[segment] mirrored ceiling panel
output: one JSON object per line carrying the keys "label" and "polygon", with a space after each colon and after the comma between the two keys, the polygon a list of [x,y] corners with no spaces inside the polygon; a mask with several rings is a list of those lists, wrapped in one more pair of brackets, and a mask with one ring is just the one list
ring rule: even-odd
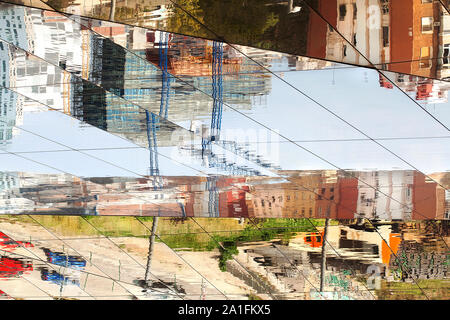
{"label": "mirrored ceiling panel", "polygon": [[[365,1],[361,0],[347,1],[300,0],[294,1],[239,1],[227,2],[163,0],[149,3],[137,1],[133,4],[110,1],[96,3],[91,1],[67,2],[46,1],[48,5],[57,11],[118,22],[222,41],[299,55],[367,66],[393,62],[408,62],[411,73],[420,76],[436,76],[443,78],[441,74],[446,67],[446,31],[449,15],[444,2],[440,1],[405,0],[397,1],[381,0]],[[436,60],[430,64],[421,62],[431,58]]]}
{"label": "mirrored ceiling panel", "polygon": [[36,215],[15,217],[0,216],[0,299],[77,300],[230,300],[260,300],[386,300],[407,299],[411,300],[448,299],[449,284],[447,262],[448,222],[431,223],[427,222],[358,224],[330,219],[328,224],[321,220],[295,219],[243,219],[161,218],[157,219],[130,217],[92,218],[43,216]]}
{"label": "mirrored ceiling panel", "polygon": [[0,2],[0,300],[230,300],[420,300],[449,299],[448,254],[450,207],[450,120],[448,58],[450,12],[448,0],[245,0],[216,1],[204,0],[13,0]]}
{"label": "mirrored ceiling panel", "polygon": [[[439,182],[434,182],[424,175],[412,170],[346,171],[321,170],[303,171],[280,171],[285,178],[214,176],[205,177],[185,176],[136,177],[128,176],[95,176],[80,178],[54,169],[55,173],[41,174],[43,173],[8,171],[2,172],[1,197],[2,213],[88,215],[117,215],[201,217],[245,217],[268,218],[272,217],[289,218],[324,218],[329,217],[339,219],[372,219],[385,221],[398,220],[405,221],[435,219],[448,219],[448,179],[448,174],[435,173],[431,176]],[[32,170],[37,171],[42,165],[36,161],[32,161],[35,166],[27,165]],[[28,160],[17,156],[17,162],[24,162]],[[6,164],[8,159],[4,155],[0,155]],[[39,172],[50,172],[47,167]]]}
{"label": "mirrored ceiling panel", "polygon": [[[319,15],[304,4],[300,7],[291,2],[270,1],[235,1],[231,3],[226,3],[210,1],[177,1],[165,0],[148,3],[144,1],[136,1],[132,4],[107,1],[95,2],[82,0],[78,2],[44,2],[54,9],[65,13],[156,29],[193,36],[288,53],[298,55],[304,55],[319,58],[325,58],[327,23],[323,21]],[[335,59],[342,59],[346,62],[367,65],[364,58],[349,46],[345,51],[337,54]],[[322,37],[317,37],[313,34],[313,30],[320,30],[324,33]],[[10,1],[19,4],[23,1]]]}
{"label": "mirrored ceiling panel", "polygon": [[[243,45],[238,31],[232,31],[239,45],[107,21],[2,2],[0,14],[4,19],[0,32],[2,118],[0,123],[3,184],[4,212],[25,213],[29,211],[42,213],[93,214],[122,215],[164,215],[222,217],[234,216],[327,217],[379,218],[387,220],[440,219],[448,217],[448,118],[446,81],[404,73],[360,67],[359,55],[351,54],[352,45],[339,60],[321,55],[281,53]],[[303,10],[294,1],[288,14],[292,23],[300,25]],[[318,6],[308,11],[320,31],[326,25]],[[309,205],[291,205],[291,200],[300,198],[300,190],[306,191]],[[265,3],[265,9],[275,11],[286,5],[282,3]],[[376,63],[391,66],[409,62],[383,61]],[[316,176],[314,182],[294,177]],[[83,193],[79,195],[79,180],[85,184]],[[21,189],[21,183],[31,183],[33,187]],[[69,202],[64,194],[68,192],[74,196]],[[428,200],[438,206],[421,205]],[[46,201],[41,198],[42,193],[49,193]],[[326,30],[338,34],[337,27]],[[283,41],[275,39],[277,45],[286,45]],[[292,194],[284,195],[284,189],[292,190]],[[311,37],[312,45],[320,37]],[[337,183],[328,189],[322,185]],[[259,3],[251,7],[259,11]]]}

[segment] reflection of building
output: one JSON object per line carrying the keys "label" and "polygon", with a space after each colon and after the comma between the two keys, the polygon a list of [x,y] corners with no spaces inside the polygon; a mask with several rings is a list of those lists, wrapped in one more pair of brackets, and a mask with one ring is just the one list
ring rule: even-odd
{"label": "reflection of building", "polygon": [[[391,226],[380,226],[378,232],[371,232],[360,230],[356,230],[348,226],[341,225],[337,226],[328,226],[327,243],[335,249],[328,251],[326,262],[327,264],[327,270],[332,270],[341,274],[353,274],[366,276],[370,266],[376,266],[381,274],[384,272],[389,263],[392,252],[397,253],[398,247],[401,241],[400,234],[392,232]],[[312,264],[319,266],[322,260],[321,253],[323,242],[322,236],[323,232],[317,233],[300,234],[295,238],[290,240],[289,246],[307,252]],[[386,244],[383,239],[389,242]]]}
{"label": "reflection of building", "polygon": [[[8,173],[0,176],[0,213],[57,213],[121,215],[146,215],[211,217],[306,218],[325,218],[349,220],[359,218],[363,218],[387,221],[404,221],[434,219],[448,219],[450,198],[449,194],[436,183],[427,181],[422,174],[409,170],[353,172],[355,177],[331,170],[329,171],[282,171],[287,180],[258,176],[251,177],[225,176],[194,177],[189,176],[164,177],[163,190],[154,190],[151,177],[142,178],[120,177],[94,177],[81,180],[68,175],[35,174],[29,173]],[[364,183],[371,184],[376,190]]]}
{"label": "reflection of building", "polygon": [[430,181],[422,174],[415,172],[414,175],[414,183],[412,188],[413,196],[413,206],[414,210],[412,214],[412,220],[437,219],[443,219],[445,211],[445,190],[435,182]]}
{"label": "reflection of building", "polygon": [[[247,197],[248,186],[245,185],[246,178],[236,178],[220,177],[216,179],[197,177],[187,178],[178,177],[171,182],[177,181],[178,189],[184,189],[178,198],[184,202],[186,216],[207,217],[214,216],[216,207],[221,217],[249,217],[249,212]],[[214,185],[212,188],[211,183],[214,179]]]}
{"label": "reflection of building", "polygon": [[376,203],[376,210],[378,218],[382,220],[411,220],[412,202],[412,195],[413,175],[413,171],[378,171],[378,189],[379,194]]}
{"label": "reflection of building", "polygon": [[[290,173],[289,182],[275,184],[271,183],[266,184],[260,183],[250,187],[250,192],[253,197],[252,203],[255,216],[260,217],[305,217],[343,219],[363,218],[385,220],[389,221],[398,220],[424,219],[423,210],[432,216],[426,218],[443,217],[445,205],[443,190],[439,189],[435,183],[425,183],[425,176],[410,170],[395,170],[393,171],[371,171],[353,172],[354,177],[331,171],[318,171],[313,174],[302,172],[297,177],[294,171]],[[419,198],[427,198],[423,201],[418,201]],[[429,192],[435,196],[430,197]],[[246,181],[251,184],[251,180]]]}
{"label": "reflection of building", "polygon": [[412,64],[410,73],[421,76],[435,77],[438,69],[437,61],[433,60],[438,56],[440,37],[440,22],[442,10],[442,6],[438,3],[435,3],[431,1],[413,0],[412,2],[413,14],[412,18],[413,46],[413,52],[412,59],[414,62]]}
{"label": "reflection of building", "polygon": [[[390,78],[404,91],[408,93],[411,97],[418,101],[422,103],[444,103],[448,101],[448,90],[450,90],[450,83],[444,81],[440,81],[427,78],[424,78],[412,75],[401,74],[395,73],[391,73],[392,75]],[[392,89],[392,84],[386,80],[384,83],[389,83]],[[382,85],[381,80],[380,81],[380,85]]]}
{"label": "reflection of building", "polygon": [[336,217],[337,210],[336,205],[340,202],[338,188],[338,176],[336,171],[322,171],[321,179],[321,183],[316,190],[316,212],[315,216],[318,217],[323,218],[327,217],[331,218]]}
{"label": "reflection of building", "polygon": [[[329,1],[318,1],[319,12],[339,31],[339,34],[331,28],[327,28],[323,21],[315,21],[315,17],[310,18],[314,32],[310,32],[315,38],[307,42],[310,48],[308,55],[319,58],[326,57],[333,60],[364,65],[368,64],[365,57],[372,63],[382,67],[387,70],[403,73],[403,75],[396,75],[390,78],[396,81],[402,89],[407,86],[408,91],[415,95],[415,99],[429,103],[446,102],[448,86],[444,83],[424,79],[420,77],[443,78],[450,77],[450,16],[438,1],[420,0],[333,0],[334,4]],[[391,89],[393,85],[384,79],[380,79],[380,85]],[[415,76],[405,79],[411,74]],[[359,52],[354,50],[352,44]],[[334,12],[329,10],[334,7]]]}
{"label": "reflection of building", "polygon": [[[161,73],[156,65],[146,62],[146,49],[159,51],[161,32],[131,27],[93,20],[89,21],[82,20],[82,25],[58,13],[32,8],[25,8],[24,26],[22,30],[24,40],[17,46],[50,63],[46,63],[17,50],[14,59],[18,64],[20,93],[108,131],[122,134],[138,143],[145,141],[145,113],[141,110],[145,108],[156,113],[160,110],[161,93]],[[170,86],[168,116],[172,121],[194,120],[211,114],[211,97],[193,88],[198,87],[208,93],[212,91],[211,66],[211,43],[205,40],[197,40],[204,46],[195,52],[196,46],[191,47],[189,52],[181,50],[182,44],[192,38],[170,35],[169,40],[169,67],[169,71],[176,74],[188,72],[185,61],[192,66],[192,59],[200,57],[200,62],[195,66],[192,78],[186,79],[188,83],[177,82]],[[236,72],[243,64],[243,57],[238,55],[231,47],[225,46],[224,63],[223,99],[228,103],[233,103],[247,109],[252,106],[253,98],[263,97],[270,89],[270,77],[263,74],[256,76],[247,73],[236,79]],[[83,82],[61,69],[68,71],[106,89],[113,94],[108,94],[93,85]],[[153,4],[136,1],[137,11]],[[118,99],[114,94],[131,101],[128,105]],[[174,129],[162,129],[157,133],[164,137],[163,130],[169,131],[168,137]],[[124,3],[117,3],[116,9],[124,8]],[[6,4],[4,12],[15,6]],[[73,7],[85,2],[72,2]],[[205,77],[198,70],[206,70]],[[184,54],[175,54],[179,48]],[[155,1],[155,6],[164,5]],[[128,52],[123,47],[133,50]],[[97,32],[108,39],[100,37]],[[139,109],[135,104],[144,107]]]}
{"label": "reflection of building", "polygon": [[21,195],[20,188],[23,183],[20,176],[17,172],[0,172],[0,212],[7,214],[21,213],[26,208],[32,211],[33,203],[25,199]]}
{"label": "reflection of building", "polygon": [[70,2],[70,5],[66,8],[61,8],[61,10],[68,13],[77,14],[88,16],[94,16],[103,19],[109,19],[113,21],[120,21],[126,23],[134,24],[138,23],[144,27],[151,28],[164,28],[167,23],[167,19],[171,13],[170,5],[172,1],[168,0],[138,0],[114,1],[114,13],[111,13],[111,5],[112,1],[92,0],[75,0]]}
{"label": "reflection of building", "polygon": [[[0,87],[0,146],[10,143],[14,135],[19,132],[14,126],[22,124],[23,118],[23,99],[14,92]],[[0,64],[1,62],[1,55],[0,57]]]}
{"label": "reflection of building", "polygon": [[285,190],[282,185],[277,184],[277,185],[272,184],[268,185],[257,185],[253,186],[250,190],[252,195],[253,210],[255,217],[269,217],[278,218],[283,216],[283,208],[285,196]]}
{"label": "reflection of building", "polygon": [[326,60],[320,60],[306,57],[298,56],[289,56],[287,57],[288,61],[288,67],[297,70],[316,70],[323,69],[330,66],[333,66],[334,63]]}
{"label": "reflection of building", "polygon": [[321,185],[322,179],[320,172],[310,172],[299,174],[299,172],[283,172],[289,175],[289,182],[285,183],[269,184],[257,184],[251,187],[251,192],[253,196],[253,206],[255,217],[316,217],[317,211],[317,204],[319,200],[314,192]]}
{"label": "reflection of building", "polygon": [[413,172],[406,170],[397,170],[395,171],[368,171],[359,173],[357,209],[357,216],[361,218],[388,220],[409,220],[411,216],[413,202],[412,198]]}
{"label": "reflection of building", "polygon": [[[49,64],[59,66],[72,65],[79,65],[81,56],[73,52],[73,48],[77,43],[75,34],[78,32],[69,27],[69,23],[70,19],[54,12],[43,11],[31,8],[25,8],[24,15],[25,27],[16,29],[23,39],[15,45],[22,50],[17,49],[11,50],[11,55],[15,64],[16,72],[16,91],[29,97],[36,98],[43,103],[56,108],[64,105],[64,111],[67,111],[67,92],[64,92],[65,86],[60,84],[66,81],[66,75],[57,67]],[[27,54],[25,51],[30,52],[49,61],[48,63]],[[4,11],[9,11],[13,6],[3,7]]]}
{"label": "reflection of building", "polygon": [[[169,48],[168,63],[168,72],[174,75],[193,76],[212,76],[212,50],[212,41],[207,41],[202,39],[173,34],[169,34],[168,44]],[[236,75],[240,71],[240,67],[244,59],[235,49],[224,43],[223,63],[222,70],[223,74],[232,74]],[[156,65],[159,65],[159,48],[155,46],[152,48],[147,48],[147,59]],[[150,43],[159,44],[161,41],[161,31],[147,31],[146,36]],[[134,39],[133,45],[136,45],[136,39]]]}
{"label": "reflection of building", "polygon": [[[340,255],[336,257],[334,252],[330,257],[327,257],[327,264],[336,267],[337,271],[348,270],[350,265],[355,272],[363,274],[367,274],[370,265],[375,265],[379,267],[379,271],[384,272],[390,263],[393,255],[397,254],[400,245],[402,241],[400,234],[391,232],[391,226],[382,226],[378,232],[370,232],[359,230],[355,230],[345,226],[337,226],[335,227],[330,227],[327,240]],[[312,261],[319,262],[320,258],[318,250],[313,250],[312,257]],[[322,248],[322,243],[319,244],[319,251]]]}
{"label": "reflection of building", "polygon": [[338,190],[339,194],[338,199],[339,197],[339,203],[337,207],[336,219],[353,219],[357,210],[358,188],[358,182],[355,178],[349,177],[344,176],[339,178],[339,186]]}
{"label": "reflection of building", "polygon": [[[384,4],[389,1],[381,0],[337,0],[337,16],[334,24],[342,35],[355,46],[362,55],[375,65],[389,60],[389,27],[390,29],[389,12]],[[327,53],[327,57],[341,61],[366,65],[367,61],[362,57],[339,35],[333,30],[328,30]]]}
{"label": "reflection of building", "polygon": [[217,184],[218,188],[224,188],[229,187],[229,189],[222,191],[219,195],[219,211],[221,217],[248,217],[249,215],[246,195],[249,190],[249,186],[245,185],[246,178],[230,178],[226,179],[220,179]]}
{"label": "reflection of building", "polygon": [[327,57],[338,61],[354,63],[364,65],[368,62],[356,52],[348,42],[357,48],[360,53],[372,63],[380,65],[389,62],[404,62],[391,65],[387,65],[387,69],[408,74],[426,77],[435,77],[439,68],[438,63],[444,66],[446,61],[434,60],[441,53],[445,53],[447,37],[445,26],[447,19],[439,2],[424,0],[337,0],[334,15],[324,11],[326,6],[330,5],[328,0],[322,10],[330,23],[337,28],[346,41],[331,28],[327,32]]}
{"label": "reflection of building", "polygon": [[[223,98],[224,102],[238,105],[242,108],[249,108],[251,104],[251,98],[267,95],[271,88],[269,75],[260,72],[260,67],[249,59],[245,58],[244,53],[265,66],[280,55],[246,47],[239,47],[243,55],[231,46],[224,44],[223,48],[222,81]],[[213,50],[211,41],[169,33],[168,46],[168,60],[167,65],[169,73],[175,76],[183,76],[183,81],[192,81],[193,86],[210,95],[212,94],[212,72]],[[155,65],[159,65],[160,57],[159,49],[161,38],[161,31],[147,31],[146,36],[147,41],[146,58]],[[193,96],[188,98],[205,100],[205,95]],[[209,97],[206,101],[212,102]]]}
{"label": "reflection of building", "polygon": [[138,18],[141,23],[143,27],[150,28],[163,28],[167,26],[167,20],[171,14],[172,11],[169,5],[171,4],[170,0],[156,0],[158,1],[153,0],[154,3],[145,2],[144,4],[147,5],[151,4],[151,6],[144,7],[143,11],[138,13]]}
{"label": "reflection of building", "polygon": [[29,26],[30,21],[25,12],[25,8],[20,6],[15,6],[3,3],[0,3],[0,29],[1,39],[19,47],[28,46],[29,44],[27,37],[27,30]]}
{"label": "reflection of building", "polygon": [[27,38],[26,31],[28,27],[28,19],[25,13],[25,9],[22,7],[0,4],[0,39],[5,40],[0,42],[0,85],[4,88],[0,88],[0,146],[9,142],[15,133],[14,126],[22,123],[22,116],[23,100],[15,93],[5,88],[15,87],[19,74],[17,68],[16,62],[13,58],[12,47],[10,44],[28,48],[29,44]]}
{"label": "reflection of building", "polygon": [[361,172],[358,176],[360,180],[358,182],[357,214],[359,218],[373,218],[375,215],[376,206],[375,202],[376,198],[376,191],[373,187],[377,186],[377,179],[376,181],[377,171],[368,171],[366,172]]}
{"label": "reflection of building", "polygon": [[389,262],[389,270],[388,275],[391,280],[398,280],[406,282],[413,282],[418,279],[446,279],[448,270],[448,255],[443,252],[429,252],[425,251],[422,243],[411,241],[403,241],[400,245],[396,256],[392,255]]}
{"label": "reflection of building", "polygon": [[440,28],[441,32],[441,38],[439,50],[438,57],[442,57],[442,59],[437,59],[438,67],[437,78],[444,79],[450,77],[450,14],[444,9],[442,12],[440,24],[441,24]]}
{"label": "reflection of building", "polygon": [[406,63],[400,63],[387,68],[393,70],[407,74],[412,74],[425,77],[435,77],[437,72],[437,60],[431,60],[437,57],[439,50],[439,41],[440,23],[442,10],[441,6],[438,2],[418,0],[405,0],[401,1],[390,1],[390,9],[392,33],[391,38],[395,39],[391,44],[391,61],[413,61]]}

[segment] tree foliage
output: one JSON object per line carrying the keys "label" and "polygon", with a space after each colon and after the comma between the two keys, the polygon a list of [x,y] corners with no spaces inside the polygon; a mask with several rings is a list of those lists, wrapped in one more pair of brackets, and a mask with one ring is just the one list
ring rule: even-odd
{"label": "tree foliage", "polygon": [[168,23],[168,29],[173,32],[212,39],[221,40],[226,42],[257,47],[264,49],[279,50],[297,54],[304,54],[306,50],[309,18],[311,14],[307,8],[303,8],[299,14],[289,14],[286,3],[270,0],[178,0],[177,5],[173,5],[173,11]]}

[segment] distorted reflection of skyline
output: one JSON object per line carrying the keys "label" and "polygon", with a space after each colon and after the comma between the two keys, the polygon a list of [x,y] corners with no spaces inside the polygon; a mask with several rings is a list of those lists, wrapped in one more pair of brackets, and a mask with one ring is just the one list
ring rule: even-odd
{"label": "distorted reflection of skyline", "polygon": [[448,300],[449,225],[450,213],[450,0],[246,0],[10,0],[0,2],[0,299],[94,300],[99,299],[146,300]]}

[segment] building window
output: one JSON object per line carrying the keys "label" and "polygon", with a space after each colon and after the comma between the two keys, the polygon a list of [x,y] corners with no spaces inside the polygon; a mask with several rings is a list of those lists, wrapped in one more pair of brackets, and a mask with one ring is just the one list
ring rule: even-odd
{"label": "building window", "polygon": [[433,31],[433,18],[431,17],[422,17],[421,20],[422,33],[432,33]]}
{"label": "building window", "polygon": [[357,18],[357,8],[356,3],[353,3],[353,19],[356,20]]}
{"label": "building window", "polygon": [[420,56],[419,67],[422,68],[429,68],[431,67],[431,63],[430,56],[431,47],[422,47],[420,50]]}
{"label": "building window", "polygon": [[441,18],[443,18],[442,28],[444,35],[446,35],[450,33],[450,15],[445,15]]}
{"label": "building window", "polygon": [[383,37],[383,47],[389,47],[389,27],[385,26],[382,27]]}
{"label": "building window", "polygon": [[444,46],[443,55],[442,64],[445,66],[450,64],[450,44],[445,44]]}
{"label": "building window", "polygon": [[384,15],[389,14],[389,0],[383,0],[381,1],[382,5],[382,14]]}
{"label": "building window", "polygon": [[345,20],[346,12],[347,12],[346,10],[346,6],[347,5],[343,4],[339,6],[339,19],[340,21],[344,21]]}

